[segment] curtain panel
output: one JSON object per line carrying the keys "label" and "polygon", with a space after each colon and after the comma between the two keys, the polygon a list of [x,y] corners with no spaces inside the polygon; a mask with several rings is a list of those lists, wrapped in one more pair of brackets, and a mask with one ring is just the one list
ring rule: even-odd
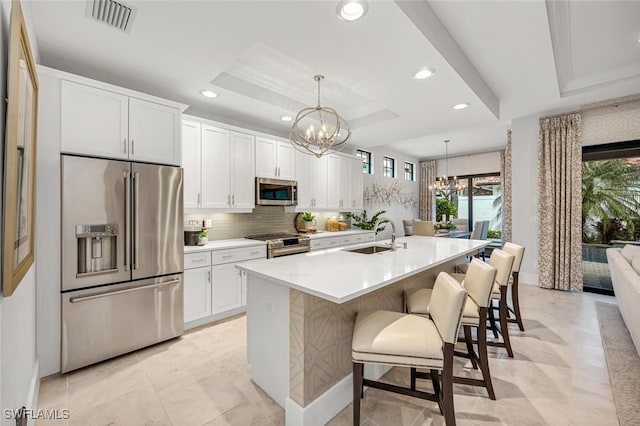
{"label": "curtain panel", "polygon": [[546,118],[541,118],[539,124],[538,165],[538,245],[539,287],[562,290],[582,291],[583,282],[582,271],[582,190],[582,130],[580,112],[566,115]]}
{"label": "curtain panel", "polygon": [[505,150],[501,152],[501,165],[502,203],[502,242],[512,242],[512,141],[511,130],[507,130],[507,142]]}
{"label": "curtain panel", "polygon": [[432,189],[435,185],[436,179],[436,162],[435,160],[420,162],[420,174],[419,197],[419,216],[420,220],[434,220],[435,212],[435,197]]}

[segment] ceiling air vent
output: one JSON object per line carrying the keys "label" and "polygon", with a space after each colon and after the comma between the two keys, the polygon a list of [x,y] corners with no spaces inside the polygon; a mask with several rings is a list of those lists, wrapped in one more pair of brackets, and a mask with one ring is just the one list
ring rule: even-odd
{"label": "ceiling air vent", "polygon": [[131,29],[136,9],[123,3],[110,0],[91,0],[87,2],[87,16],[111,27],[128,33]]}

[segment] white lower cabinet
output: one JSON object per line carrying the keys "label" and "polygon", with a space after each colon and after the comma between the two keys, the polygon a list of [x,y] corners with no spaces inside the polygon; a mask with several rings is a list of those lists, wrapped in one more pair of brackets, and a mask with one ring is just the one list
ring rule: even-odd
{"label": "white lower cabinet", "polygon": [[211,268],[207,266],[193,269],[186,269],[184,272],[184,319],[185,323],[208,317],[212,315],[212,299],[211,294],[212,290],[211,273]]}
{"label": "white lower cabinet", "polygon": [[213,301],[212,310],[214,315],[238,308],[242,307],[242,280],[241,271],[237,269],[235,263],[219,265],[212,266],[213,286],[212,285],[213,297]]}
{"label": "white lower cabinet", "polygon": [[243,312],[246,306],[246,275],[235,267],[244,261],[266,258],[266,245],[261,245],[191,253],[185,254],[184,291],[184,311],[185,329],[191,328],[231,316]]}

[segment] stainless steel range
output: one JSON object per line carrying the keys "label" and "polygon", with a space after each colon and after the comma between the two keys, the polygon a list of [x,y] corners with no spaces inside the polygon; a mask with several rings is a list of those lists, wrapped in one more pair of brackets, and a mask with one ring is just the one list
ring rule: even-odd
{"label": "stainless steel range", "polygon": [[295,254],[309,252],[310,250],[310,237],[303,235],[280,233],[273,233],[271,234],[249,235],[244,238],[263,241],[267,241],[267,258],[271,258]]}

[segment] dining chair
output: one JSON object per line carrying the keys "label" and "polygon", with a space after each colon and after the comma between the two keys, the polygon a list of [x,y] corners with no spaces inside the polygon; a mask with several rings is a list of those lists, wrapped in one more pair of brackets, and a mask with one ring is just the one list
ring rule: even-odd
{"label": "dining chair", "polygon": [[[467,291],[453,278],[445,272],[441,272],[436,279],[431,296],[430,317],[421,316],[381,310],[372,312],[359,312],[355,321],[352,344],[353,380],[353,425],[360,425],[361,398],[364,398],[363,385],[396,393],[437,402],[445,420],[446,425],[451,426],[456,424],[453,394],[453,366],[454,346],[467,299]],[[429,370],[434,392],[430,393],[417,390],[413,380],[411,389],[404,387],[363,378],[364,364],[376,364],[425,369]]]}
{"label": "dining chair", "polygon": [[413,220],[409,219],[405,219],[404,218],[403,223],[404,236],[409,236],[413,235]]}
{"label": "dining chair", "polygon": [[435,234],[434,226],[432,221],[413,221],[413,235],[424,236],[434,236]]}
{"label": "dining chair", "polygon": [[[524,327],[521,314],[519,300],[519,271],[522,263],[525,250],[523,246],[510,242],[506,242],[503,247],[502,250],[514,256],[514,261],[511,270],[511,278],[508,287],[511,287],[511,293],[512,305],[508,306],[506,299],[506,287],[503,295],[502,288],[494,288],[492,294],[492,299],[498,302],[498,309],[500,313],[500,319],[503,328],[509,323],[517,323],[520,331],[524,331]],[[502,318],[502,312],[500,306],[503,302],[506,308],[504,313],[505,319]],[[514,318],[510,318],[507,310],[514,314]]]}

